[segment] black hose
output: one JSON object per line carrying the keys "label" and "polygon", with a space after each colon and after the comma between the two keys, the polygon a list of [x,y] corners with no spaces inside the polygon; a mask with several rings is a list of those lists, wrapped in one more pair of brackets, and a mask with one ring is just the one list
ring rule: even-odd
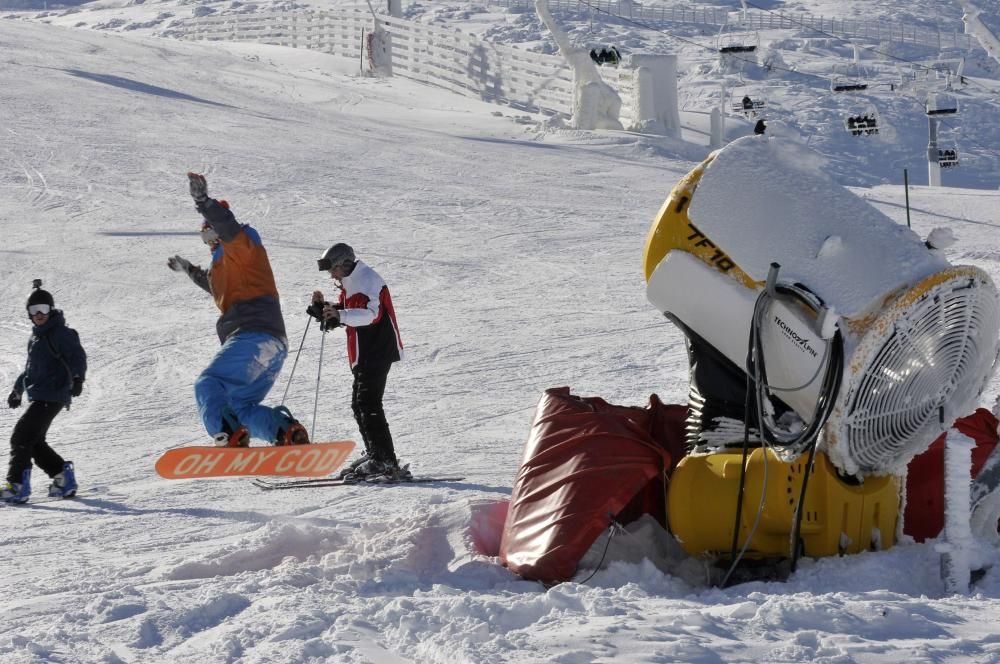
{"label": "black hose", "polygon": [[[809,451],[809,455],[794,518],[792,538],[791,571],[795,571],[800,553],[799,541],[808,480],[813,468],[819,433],[831,414],[841,385],[843,373],[843,338],[839,329],[835,331],[827,359],[827,366],[811,421],[801,433],[790,439],[779,439],[769,427],[769,420],[764,410],[764,399],[770,398],[760,330],[764,305],[772,296],[766,288],[760,293],[754,306],[747,359],[747,385],[744,415],[744,441],[731,554],[732,566],[723,583],[724,587],[741,554],[739,550],[739,535],[745,486],[746,464],[748,456],[751,398],[755,396],[758,430],[765,456],[769,445],[785,449]],[[819,318],[822,305],[811,292],[801,286],[775,286],[776,293],[802,301]],[[754,382],[754,391],[750,389],[750,382]]]}

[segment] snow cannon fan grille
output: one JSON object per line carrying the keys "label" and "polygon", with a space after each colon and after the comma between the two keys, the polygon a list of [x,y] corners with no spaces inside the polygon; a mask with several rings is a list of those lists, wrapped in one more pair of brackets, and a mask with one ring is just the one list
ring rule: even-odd
{"label": "snow cannon fan grille", "polygon": [[847,472],[898,473],[957,418],[970,412],[995,367],[1000,341],[1000,301],[991,279],[978,268],[958,267],[936,274],[903,295],[868,328],[848,366],[842,400],[833,414],[834,443],[836,461]]}

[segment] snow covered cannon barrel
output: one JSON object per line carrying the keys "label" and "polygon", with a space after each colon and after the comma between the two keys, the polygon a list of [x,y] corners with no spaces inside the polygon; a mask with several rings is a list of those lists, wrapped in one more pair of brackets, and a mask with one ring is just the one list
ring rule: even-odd
{"label": "snow covered cannon barrel", "polygon": [[[862,481],[865,477],[897,475],[957,418],[972,411],[997,363],[1000,301],[989,275],[974,266],[952,266],[942,254],[836,182],[824,171],[822,157],[800,146],[753,135],[715,152],[677,183],[655,219],[646,242],[644,261],[648,300],[686,334],[690,364],[689,413],[686,436],[693,453],[674,473],[669,500],[671,527],[690,553],[729,549],[735,522],[725,518],[738,502],[735,483],[741,473],[764,472],[769,458],[800,470],[807,451],[823,457],[805,473],[788,472],[786,489],[748,491],[739,532],[758,537],[749,550],[762,555],[788,553],[792,539],[777,537],[773,546],[751,528],[763,505],[764,515],[796,511],[808,555],[822,555],[868,547],[894,526],[899,504],[884,505],[895,486]],[[730,453],[747,441],[772,452],[752,455],[744,472],[740,455],[732,455],[737,472],[711,455]],[[830,472],[834,481],[816,481],[799,501],[798,488],[819,472]],[[704,507],[720,512],[714,533]],[[817,536],[810,552],[808,531]],[[683,510],[701,513],[689,520]]]}

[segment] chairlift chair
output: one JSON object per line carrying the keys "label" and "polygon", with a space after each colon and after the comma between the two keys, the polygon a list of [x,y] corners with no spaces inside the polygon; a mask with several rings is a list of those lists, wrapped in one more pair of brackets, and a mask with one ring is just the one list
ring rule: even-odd
{"label": "chairlift chair", "polygon": [[939,147],[937,151],[938,153],[938,165],[942,168],[951,168],[959,166],[959,154],[957,146],[950,146],[946,147]]}
{"label": "chairlift chair", "polygon": [[954,115],[959,112],[959,107],[957,99],[953,96],[942,92],[933,92],[928,94],[925,109],[926,115],[933,116]]}
{"label": "chairlift chair", "polygon": [[761,92],[756,90],[742,89],[737,88],[731,93],[730,100],[730,106],[732,113],[741,114],[747,118],[756,117],[767,105],[767,101]]}
{"label": "chairlift chair", "polygon": [[845,79],[834,79],[831,83],[831,90],[834,92],[844,92],[863,91],[868,89],[868,82]]}
{"label": "chairlift chair", "polygon": [[750,30],[745,26],[737,23],[733,24],[726,23],[721,27],[718,39],[718,52],[722,55],[746,53],[755,53],[759,46],[759,36],[757,32]]}
{"label": "chairlift chair", "polygon": [[836,92],[854,92],[867,90],[868,86],[868,80],[859,64],[854,63],[849,67],[834,67],[834,74],[831,80],[831,91]]}
{"label": "chairlift chair", "polygon": [[878,111],[873,107],[869,107],[858,110],[854,110],[847,115],[844,119],[844,125],[846,130],[853,136],[872,136],[878,134],[880,125]]}

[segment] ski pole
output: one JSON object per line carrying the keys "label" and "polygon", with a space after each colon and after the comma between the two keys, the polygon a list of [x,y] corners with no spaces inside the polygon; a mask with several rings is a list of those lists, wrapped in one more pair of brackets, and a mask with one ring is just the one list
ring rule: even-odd
{"label": "ski pole", "polygon": [[320,389],[320,380],[322,368],[323,355],[326,333],[327,331],[325,327],[321,325],[321,341],[319,357],[319,363],[317,372],[316,391],[314,400],[313,425],[310,434],[310,440],[315,440],[315,428],[317,416],[319,391]]}
{"label": "ski pole", "polygon": [[307,322],[298,350],[297,350],[293,364],[280,405],[284,405],[297,364],[301,352],[304,344],[305,339],[312,321],[312,316],[308,316]]}

